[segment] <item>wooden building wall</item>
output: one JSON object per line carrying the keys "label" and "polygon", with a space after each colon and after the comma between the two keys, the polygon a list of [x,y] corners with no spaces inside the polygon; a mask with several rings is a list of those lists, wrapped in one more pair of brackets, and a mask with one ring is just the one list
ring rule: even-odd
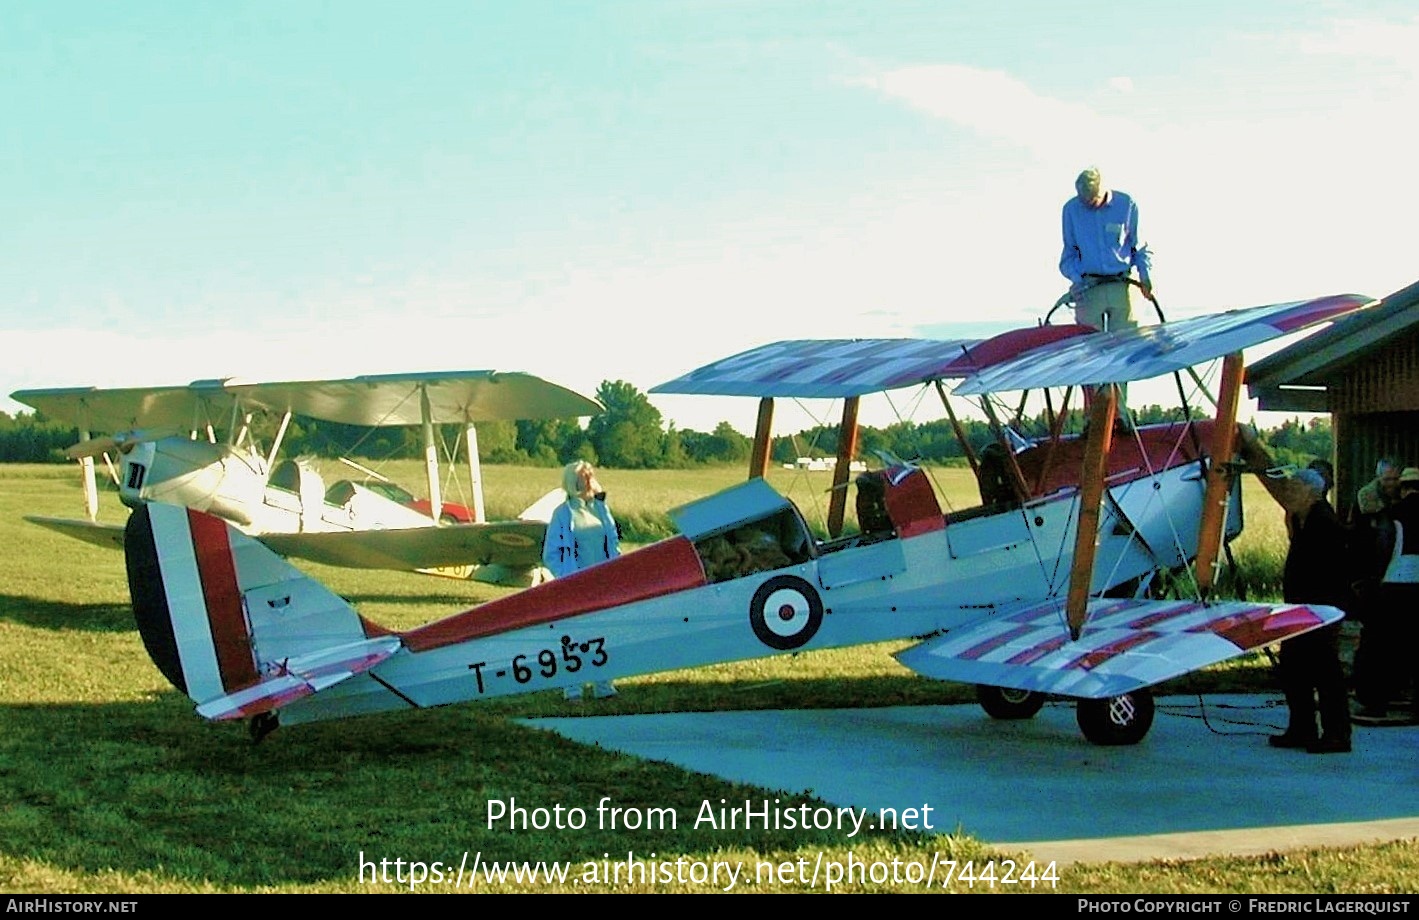
{"label": "wooden building wall", "polygon": [[1336,509],[1344,516],[1353,502],[1356,490],[1373,478],[1376,464],[1380,458],[1392,458],[1401,465],[1419,466],[1419,409],[1403,412],[1336,413],[1333,417],[1333,431],[1336,447]]}
{"label": "wooden building wall", "polygon": [[1332,413],[1336,446],[1336,507],[1343,515],[1353,502],[1355,491],[1374,476],[1375,463],[1382,457],[1393,458],[1402,465],[1419,466],[1419,329],[1366,354],[1345,368],[1329,386],[1329,400]]}

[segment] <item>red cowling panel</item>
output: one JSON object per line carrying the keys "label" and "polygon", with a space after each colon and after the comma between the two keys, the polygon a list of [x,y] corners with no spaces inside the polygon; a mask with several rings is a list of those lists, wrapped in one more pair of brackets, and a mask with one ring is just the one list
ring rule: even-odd
{"label": "red cowling panel", "polygon": [[[1199,420],[1191,423],[1195,431],[1189,434],[1185,422],[1138,428],[1137,436],[1119,434],[1114,436],[1107,461],[1106,484],[1110,486],[1197,459],[1199,455],[1198,446],[1210,444],[1212,420]],[[1065,487],[1077,487],[1083,460],[1084,437],[1069,437],[1054,441],[1043,441],[1017,454],[1016,459],[1032,497],[1044,496]]]}
{"label": "red cowling panel", "polygon": [[636,602],[705,585],[707,581],[698,555],[689,539],[679,536],[641,549],[593,567],[529,589],[403,634],[404,645],[416,653],[481,637]]}
{"label": "red cowling panel", "polygon": [[906,538],[945,528],[945,519],[928,478],[920,469],[914,469],[894,486],[890,480],[886,483],[885,498],[888,514],[899,537]]}
{"label": "red cowling panel", "polygon": [[261,676],[257,672],[232,556],[226,523],[217,518],[189,509],[187,515],[215,653],[223,687],[229,693],[244,689],[257,683]]}

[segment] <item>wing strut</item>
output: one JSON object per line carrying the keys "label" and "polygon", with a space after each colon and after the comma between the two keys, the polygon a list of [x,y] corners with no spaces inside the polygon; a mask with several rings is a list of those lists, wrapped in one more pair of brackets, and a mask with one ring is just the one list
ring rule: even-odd
{"label": "wing strut", "polygon": [[[486,523],[486,513],[481,472],[481,466],[476,428],[473,422],[467,424],[465,437],[469,468],[470,486],[473,504],[473,523]],[[456,457],[449,462],[456,468]]]}
{"label": "wing strut", "polygon": [[1112,431],[1117,409],[1117,392],[1114,384],[1105,384],[1093,392],[1080,479],[1079,510],[1075,547],[1072,560],[1066,607],[1067,620],[1071,637],[1076,640],[1080,637],[1087,612],[1086,607],[1091,588],[1107,459],[1111,447]]}
{"label": "wing strut", "polygon": [[1224,357],[1220,389],[1217,402],[1217,416],[1213,428],[1203,505],[1199,526],[1198,547],[1195,567],[1197,588],[1202,597],[1206,598],[1214,585],[1216,565],[1221,543],[1229,494],[1230,474],[1229,470],[1235,447],[1236,423],[1244,371],[1241,351]]}
{"label": "wing strut", "polygon": [[850,472],[851,461],[856,452],[859,434],[858,417],[860,397],[851,395],[845,399],[842,420],[839,432],[836,464],[834,470],[827,525],[830,538],[837,538],[842,533]]}
{"label": "wing strut", "polygon": [[292,418],[292,412],[288,409],[284,413],[266,460],[266,468],[268,475],[274,464]]}
{"label": "wing strut", "polygon": [[[83,483],[85,509],[88,520],[92,522],[97,521],[98,511],[98,496],[93,456],[89,454],[79,458]],[[80,430],[80,443],[87,441],[91,438],[90,430],[85,428]]]}
{"label": "wing strut", "polygon": [[979,461],[951,405],[944,387],[940,379],[933,380],[933,382],[946,411],[956,437],[962,448],[973,474],[979,478]]}
{"label": "wing strut", "polygon": [[762,397],[759,404],[754,443],[748,475],[750,479],[765,478],[770,455],[771,432],[774,403],[772,397]]}
{"label": "wing strut", "polygon": [[432,416],[427,383],[421,383],[419,387],[422,432],[424,440],[424,453],[430,504],[430,517],[436,524],[439,520],[442,512],[441,485],[439,480],[437,446],[434,435]]}
{"label": "wing strut", "polygon": [[1004,452],[1012,483],[1018,500],[1023,502],[1028,500],[1030,493],[1015,455],[1014,447],[1005,436],[1004,429],[995,412],[988,395],[981,395],[980,404],[988,420],[993,436]]}

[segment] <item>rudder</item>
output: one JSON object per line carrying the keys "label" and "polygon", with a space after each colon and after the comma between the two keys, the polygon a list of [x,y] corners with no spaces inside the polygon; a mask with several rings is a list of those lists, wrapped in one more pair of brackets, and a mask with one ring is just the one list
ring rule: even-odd
{"label": "rudder", "polygon": [[127,526],[125,541],[127,573],[135,618],[147,653],[167,680],[199,705],[199,711],[211,718],[234,718],[268,710],[312,692],[345,674],[366,669],[396,651],[400,640],[363,621],[348,604],[258,542],[218,518],[179,506],[149,503],[135,509]]}

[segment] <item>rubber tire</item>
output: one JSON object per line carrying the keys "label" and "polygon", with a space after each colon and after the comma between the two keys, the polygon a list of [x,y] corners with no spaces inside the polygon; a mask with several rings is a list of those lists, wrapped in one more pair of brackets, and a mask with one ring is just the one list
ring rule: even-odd
{"label": "rubber tire", "polygon": [[1154,720],[1155,706],[1151,691],[1146,688],[1111,698],[1079,700],[1076,709],[1076,718],[1080,729],[1086,739],[1095,744],[1105,746],[1135,745],[1146,736]]}
{"label": "rubber tire", "polygon": [[1045,694],[995,686],[977,684],[976,689],[977,701],[985,712],[994,719],[1007,720],[1022,720],[1034,717],[1044,705]]}

